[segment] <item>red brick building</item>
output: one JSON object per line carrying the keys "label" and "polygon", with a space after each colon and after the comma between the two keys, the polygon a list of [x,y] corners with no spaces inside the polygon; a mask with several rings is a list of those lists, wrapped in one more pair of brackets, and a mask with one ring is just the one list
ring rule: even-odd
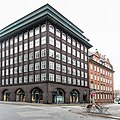
{"label": "red brick building", "polygon": [[97,51],[93,52],[89,52],[89,76],[90,92],[90,101],[102,103],[112,103],[114,100],[114,82],[113,73],[114,73],[112,64],[110,63],[109,59],[104,56],[106,55],[102,55]]}

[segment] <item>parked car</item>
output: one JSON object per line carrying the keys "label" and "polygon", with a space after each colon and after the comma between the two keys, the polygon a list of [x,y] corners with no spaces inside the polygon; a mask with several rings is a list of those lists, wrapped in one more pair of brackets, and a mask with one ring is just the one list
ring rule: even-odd
{"label": "parked car", "polygon": [[118,101],[118,104],[120,104],[120,101]]}

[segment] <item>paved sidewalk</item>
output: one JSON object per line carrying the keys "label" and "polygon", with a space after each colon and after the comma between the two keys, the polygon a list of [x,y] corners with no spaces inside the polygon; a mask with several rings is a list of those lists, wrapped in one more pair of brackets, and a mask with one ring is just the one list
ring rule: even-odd
{"label": "paved sidewalk", "polygon": [[108,107],[109,107],[109,110],[108,110],[110,114],[110,115],[101,114],[89,113],[83,112],[83,107],[84,107],[88,104],[42,104],[34,103],[20,102],[14,102],[0,101],[0,104],[9,104],[18,105],[22,105],[37,106],[43,106],[56,107],[54,106],[65,108],[69,110],[67,111],[73,112],[78,114],[89,115],[103,117],[107,118],[111,118],[120,120],[120,105],[116,104],[107,104],[103,106]]}

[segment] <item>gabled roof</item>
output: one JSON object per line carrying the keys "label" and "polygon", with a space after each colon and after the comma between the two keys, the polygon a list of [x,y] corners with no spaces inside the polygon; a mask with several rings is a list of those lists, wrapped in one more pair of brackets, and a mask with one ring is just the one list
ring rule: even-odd
{"label": "gabled roof", "polygon": [[83,35],[83,31],[81,30],[66,18],[62,15],[56,10],[51,6],[48,4],[47,4],[42,7],[36,10],[22,18],[11,24],[1,30],[0,31],[0,40],[6,35],[7,35],[12,32],[13,32],[18,29],[27,25],[35,21],[36,20],[40,19],[45,16],[48,16],[53,19],[64,27],[66,28],[80,38],[82,42],[88,46],[89,48],[93,46],[87,42],[90,40],[88,39]]}

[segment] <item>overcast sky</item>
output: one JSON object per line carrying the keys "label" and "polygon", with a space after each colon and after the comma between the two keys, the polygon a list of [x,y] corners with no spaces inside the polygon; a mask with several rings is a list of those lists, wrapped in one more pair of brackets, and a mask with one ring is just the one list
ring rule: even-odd
{"label": "overcast sky", "polygon": [[84,31],[84,35],[91,40],[90,41],[90,42],[93,46],[92,50],[98,49],[99,52],[107,57],[110,61],[114,68],[115,73],[114,74],[114,83],[115,89],[120,89],[120,49],[119,45],[120,37],[120,0],[1,0],[0,3],[0,29],[1,29],[22,17],[26,15],[39,8],[47,3],[54,7],[54,8],[67,18],[82,30]]}

